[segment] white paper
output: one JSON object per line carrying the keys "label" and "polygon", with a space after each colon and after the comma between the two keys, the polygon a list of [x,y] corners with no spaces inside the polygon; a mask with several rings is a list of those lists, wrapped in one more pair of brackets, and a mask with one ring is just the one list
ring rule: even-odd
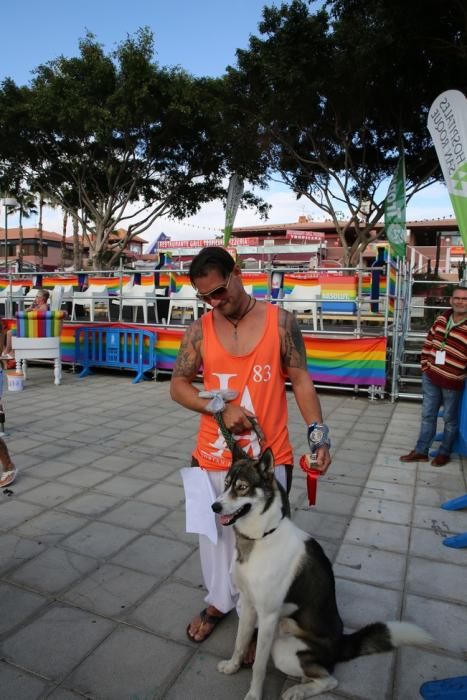
{"label": "white paper", "polygon": [[438,365],[444,365],[445,363],[445,359],[446,353],[445,351],[438,350],[435,354],[435,364]]}
{"label": "white paper", "polygon": [[216,495],[213,488],[206,471],[198,467],[190,467],[180,469],[184,487],[186,503],[186,532],[205,535],[213,544],[217,544],[218,536],[215,514],[212,510],[211,505],[216,501]]}

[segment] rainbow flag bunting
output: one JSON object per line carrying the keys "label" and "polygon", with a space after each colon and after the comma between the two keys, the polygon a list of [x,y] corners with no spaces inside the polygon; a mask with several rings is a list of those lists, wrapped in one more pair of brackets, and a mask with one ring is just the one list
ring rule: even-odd
{"label": "rainbow flag bunting", "polygon": [[71,275],[69,276],[63,276],[59,277],[53,276],[46,276],[42,277],[42,287],[46,289],[53,289],[57,286],[62,286],[66,287],[68,286],[79,287],[79,280],[77,275]]}
{"label": "rainbow flag bunting", "polygon": [[304,336],[308,368],[314,381],[318,383],[354,385],[372,385],[383,386],[385,382],[386,352],[386,338],[356,339],[336,339],[316,338]]}

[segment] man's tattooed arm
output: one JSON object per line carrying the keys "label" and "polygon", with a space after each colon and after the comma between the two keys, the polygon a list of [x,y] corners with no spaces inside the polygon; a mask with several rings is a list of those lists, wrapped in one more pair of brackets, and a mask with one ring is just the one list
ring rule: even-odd
{"label": "man's tattooed arm", "polygon": [[285,368],[291,367],[292,368],[307,369],[306,354],[303,338],[295,318],[293,314],[281,308],[279,314],[279,325],[281,340],[281,351],[283,364]]}
{"label": "man's tattooed arm", "polygon": [[202,337],[202,329],[201,320],[199,319],[188,328],[183,337],[177,358],[173,370],[172,377],[183,377],[191,381],[196,377],[200,368],[202,361],[201,351]]}

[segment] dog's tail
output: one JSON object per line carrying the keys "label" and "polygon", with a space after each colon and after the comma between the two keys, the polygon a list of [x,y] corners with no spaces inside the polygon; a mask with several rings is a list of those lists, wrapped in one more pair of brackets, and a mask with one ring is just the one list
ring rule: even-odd
{"label": "dog's tail", "polygon": [[338,661],[346,661],[361,656],[389,651],[403,645],[429,646],[434,639],[424,630],[413,623],[395,622],[369,624],[352,634],[343,635]]}

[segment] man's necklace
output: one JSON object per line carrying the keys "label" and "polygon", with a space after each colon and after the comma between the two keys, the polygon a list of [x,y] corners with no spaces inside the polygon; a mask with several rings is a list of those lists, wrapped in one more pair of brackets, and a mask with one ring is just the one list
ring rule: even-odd
{"label": "man's necklace", "polygon": [[237,341],[237,328],[240,321],[244,319],[247,314],[255,307],[256,303],[256,298],[249,297],[249,301],[245,310],[238,319],[234,320],[225,315],[224,317],[227,321],[233,325],[234,329],[234,337]]}

